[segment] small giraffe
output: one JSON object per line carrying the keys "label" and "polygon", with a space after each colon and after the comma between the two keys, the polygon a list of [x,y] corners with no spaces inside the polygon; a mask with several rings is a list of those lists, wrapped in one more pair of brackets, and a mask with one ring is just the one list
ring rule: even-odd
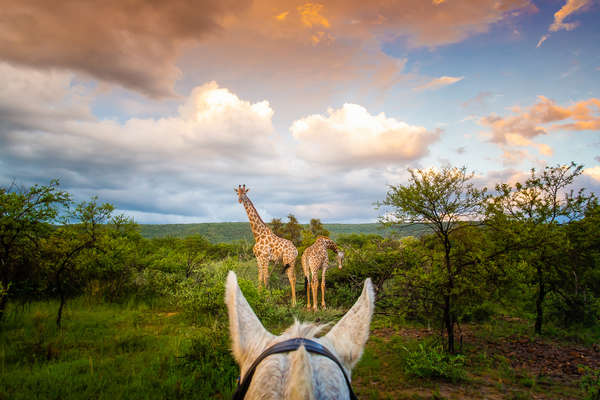
{"label": "small giraffe", "polygon": [[326,272],[329,267],[327,249],[330,249],[337,253],[338,268],[342,269],[342,260],[344,255],[343,251],[340,251],[334,241],[327,237],[323,236],[318,236],[314,244],[305,249],[301,258],[302,266],[305,277],[307,300],[307,308],[310,308],[310,291],[312,286],[313,304],[313,310],[317,310],[318,273],[322,268],[322,277],[321,286],[322,300],[321,305],[324,310],[326,307],[324,298],[325,288],[325,278]]}
{"label": "small giraffe", "polygon": [[253,251],[257,260],[258,268],[259,289],[264,283],[265,289],[268,285],[269,273],[269,261],[282,261],[290,283],[292,295],[292,305],[296,306],[296,301],[295,286],[296,282],[295,269],[295,263],[298,253],[297,249],[291,241],[277,236],[270,229],[263,221],[246,194],[250,190],[245,187],[240,185],[234,190],[238,195],[239,203],[243,203],[250,222],[252,231],[256,242],[253,248]]}

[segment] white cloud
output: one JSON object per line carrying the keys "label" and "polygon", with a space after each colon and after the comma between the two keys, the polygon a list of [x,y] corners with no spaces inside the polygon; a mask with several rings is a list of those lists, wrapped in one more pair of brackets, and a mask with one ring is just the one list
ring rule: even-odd
{"label": "white cloud", "polygon": [[445,86],[451,85],[457,83],[465,78],[463,76],[459,77],[441,76],[443,77],[436,78],[422,85],[415,88],[415,90],[435,90]]}
{"label": "white cloud", "polygon": [[327,116],[319,114],[311,115],[294,121],[290,129],[293,136],[298,142],[298,153],[301,158],[315,163],[341,167],[371,166],[403,163],[420,158],[428,153],[428,146],[439,139],[440,131],[432,132],[421,126],[411,126],[404,122],[391,118],[386,117],[384,113],[372,115],[362,106],[354,104],[344,104],[342,108],[335,110],[329,108]]}
{"label": "white cloud", "polygon": [[584,169],[583,174],[588,176],[599,183],[600,183],[600,166],[594,166],[596,167],[592,167]]}

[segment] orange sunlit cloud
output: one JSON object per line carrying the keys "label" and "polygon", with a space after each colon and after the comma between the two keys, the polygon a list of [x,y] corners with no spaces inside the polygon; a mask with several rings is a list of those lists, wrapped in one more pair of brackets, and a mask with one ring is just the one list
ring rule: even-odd
{"label": "orange sunlit cloud", "polygon": [[[552,100],[540,95],[537,103],[524,110],[519,107],[513,107],[512,111],[518,115],[504,117],[493,114],[479,119],[480,124],[491,128],[491,134],[490,141],[501,146],[535,147],[543,155],[550,156],[553,152],[550,146],[533,142],[532,139],[538,136],[545,135],[554,130],[568,130],[572,131],[595,130],[600,130],[600,100],[595,98],[581,101],[567,107],[559,106]],[[574,122],[558,123],[558,121],[574,120]],[[555,123],[548,126],[541,126],[550,123]]]}
{"label": "orange sunlit cloud", "polygon": [[315,3],[306,3],[303,5],[298,7],[298,10],[301,16],[301,20],[304,25],[310,28],[314,26],[322,26],[328,28],[330,27],[330,23],[321,13],[323,8],[323,4]]}
{"label": "orange sunlit cloud", "polygon": [[[554,20],[548,29],[548,32],[554,32],[562,30],[571,31],[579,25],[579,22],[565,22],[565,19],[571,15],[585,10],[592,2],[592,0],[567,0],[565,4],[554,14]],[[536,46],[538,49],[551,35],[547,33],[541,37]]]}
{"label": "orange sunlit cloud", "polygon": [[289,13],[289,11],[285,11],[275,16],[276,19],[280,21],[284,21]]}

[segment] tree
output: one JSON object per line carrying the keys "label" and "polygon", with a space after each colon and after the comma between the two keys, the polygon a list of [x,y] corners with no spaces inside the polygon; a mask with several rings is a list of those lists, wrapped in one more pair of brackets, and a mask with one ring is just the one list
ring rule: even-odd
{"label": "tree", "polygon": [[433,169],[409,169],[410,177],[407,185],[391,186],[383,202],[378,203],[379,207],[390,207],[390,212],[382,217],[381,221],[388,224],[425,224],[433,233],[442,251],[442,262],[433,264],[440,274],[439,289],[442,299],[443,322],[447,338],[447,350],[454,354],[454,327],[456,323],[456,285],[463,272],[461,266],[453,263],[452,255],[456,234],[460,230],[470,226],[469,221],[475,221],[481,214],[482,204],[486,197],[486,189],[477,189],[469,181],[474,177],[473,173],[467,173],[466,168],[446,167],[439,170]]}
{"label": "tree", "polygon": [[288,214],[288,221],[285,225],[284,232],[284,237],[292,241],[295,246],[297,246],[301,243],[302,239],[302,227],[296,218],[293,214]]}
{"label": "tree", "polygon": [[62,313],[68,293],[68,285],[82,287],[86,282],[86,271],[82,267],[86,264],[79,258],[85,251],[96,250],[103,224],[107,223],[114,209],[112,205],[106,203],[101,205],[97,204],[97,198],[93,197],[89,202],[81,202],[63,218],[63,225],[56,228],[48,238],[44,239],[42,247],[49,275],[55,286],[60,302],[57,314],[56,326],[61,327]]}
{"label": "tree", "polygon": [[486,222],[490,227],[513,243],[516,250],[531,269],[531,280],[536,289],[535,304],[536,311],[535,332],[541,335],[544,318],[544,303],[546,296],[552,289],[552,282],[564,264],[563,256],[568,250],[568,242],[565,231],[561,226],[582,217],[586,205],[592,200],[593,196],[586,195],[583,188],[576,193],[568,188],[582,172],[583,167],[575,163],[568,165],[559,165],[552,167],[545,167],[541,173],[537,173],[535,169],[531,169],[530,176],[523,183],[517,182],[514,187],[504,183],[496,186],[497,195],[488,202]]}
{"label": "tree", "polygon": [[33,185],[28,189],[17,187],[13,184],[7,187],[0,187],[0,322],[2,319],[11,291],[18,289],[21,284],[30,281],[38,261],[36,256],[39,251],[39,244],[41,239],[48,236],[52,229],[51,224],[57,221],[61,208],[66,207],[70,201],[69,193],[59,190],[59,180],[52,180],[48,186]]}
{"label": "tree", "polygon": [[310,222],[309,229],[313,235],[314,236],[316,237],[321,236],[325,236],[329,237],[330,233],[327,229],[324,228],[320,220],[321,219],[314,219],[314,218],[310,220]]}
{"label": "tree", "polygon": [[273,218],[269,224],[271,229],[274,234],[281,237],[285,234],[285,227],[281,219],[279,218]]}
{"label": "tree", "polygon": [[180,250],[183,254],[185,261],[185,277],[188,278],[191,276],[192,272],[209,258],[209,248],[211,247],[211,243],[204,237],[198,234],[189,236],[184,239],[181,244]]}

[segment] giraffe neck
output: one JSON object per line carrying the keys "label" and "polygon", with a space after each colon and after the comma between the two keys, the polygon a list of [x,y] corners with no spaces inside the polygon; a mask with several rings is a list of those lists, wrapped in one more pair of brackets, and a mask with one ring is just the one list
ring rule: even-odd
{"label": "giraffe neck", "polygon": [[258,237],[262,234],[271,232],[266,224],[262,220],[249,198],[245,197],[243,200],[243,204],[248,216],[248,217],[255,240],[258,240]]}
{"label": "giraffe neck", "polygon": [[326,237],[321,237],[322,242],[326,249],[329,249],[337,253],[339,252],[338,248],[334,241]]}

